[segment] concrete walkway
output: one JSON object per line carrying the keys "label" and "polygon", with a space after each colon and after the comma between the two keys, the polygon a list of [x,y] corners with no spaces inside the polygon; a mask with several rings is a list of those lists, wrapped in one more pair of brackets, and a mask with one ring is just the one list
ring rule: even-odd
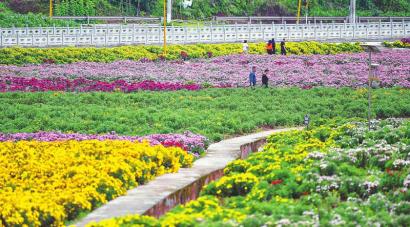
{"label": "concrete walkway", "polygon": [[266,142],[266,137],[274,133],[292,130],[300,128],[289,128],[287,129],[271,130],[229,139],[213,144],[209,147],[205,156],[195,161],[192,168],[182,168],[176,173],[167,174],[157,177],[145,185],[139,186],[134,189],[128,191],[126,195],[117,198],[97,209],[75,224],[77,226],[84,226],[89,223],[95,221],[97,222],[106,219],[132,214],[144,214],[158,217],[179,204],[183,204],[189,201],[197,198],[202,187],[206,184],[221,177],[225,166],[232,161],[241,158],[246,158],[251,152],[256,151]]}

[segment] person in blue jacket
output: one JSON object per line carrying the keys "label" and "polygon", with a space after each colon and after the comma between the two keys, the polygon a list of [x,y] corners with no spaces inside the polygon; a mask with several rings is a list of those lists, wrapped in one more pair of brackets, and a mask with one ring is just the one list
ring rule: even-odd
{"label": "person in blue jacket", "polygon": [[276,43],[274,38],[273,37],[271,41],[272,43],[272,54],[275,55],[276,53]]}
{"label": "person in blue jacket", "polygon": [[250,86],[256,86],[256,66],[254,66],[253,65],[252,70],[249,75],[249,78]]}

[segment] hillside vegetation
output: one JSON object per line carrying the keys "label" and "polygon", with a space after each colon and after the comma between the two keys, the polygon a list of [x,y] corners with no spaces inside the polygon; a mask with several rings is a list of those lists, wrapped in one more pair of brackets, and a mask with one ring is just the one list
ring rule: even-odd
{"label": "hillside vegetation", "polygon": [[[54,26],[52,25],[61,26],[74,25],[74,22],[55,20],[50,19],[44,14],[37,13],[33,13],[29,12],[25,14],[17,13],[8,8],[4,2],[0,2],[0,28],[15,27],[23,27],[27,26],[31,27],[44,26]],[[34,4],[32,9],[37,9]]]}
{"label": "hillside vegetation", "polygon": [[[264,15],[275,16],[281,16],[296,15],[298,2],[297,0],[238,0],[234,1],[228,0],[193,0],[191,7],[184,8],[183,5],[184,0],[173,0],[173,13],[177,18],[184,19],[202,19],[209,18],[216,15],[227,16],[233,15],[238,16]],[[163,14],[163,0],[130,0],[126,1],[122,0],[62,0],[57,6],[56,14],[68,14],[73,15],[96,14],[118,14],[119,13],[133,15],[148,15],[159,16]],[[357,8],[359,16],[410,16],[410,1],[406,0],[357,0]],[[308,10],[310,15],[319,16],[347,16],[349,8],[349,0],[308,0]],[[302,15],[305,15],[305,6],[302,10]],[[306,6],[306,0],[302,3]]]}
{"label": "hillside vegetation", "polygon": [[[173,17],[179,19],[208,19],[214,16],[295,16],[297,12],[298,0],[237,0],[233,1],[229,0],[193,0],[192,5],[185,8],[183,4],[185,0],[173,0]],[[55,2],[54,15],[70,15],[74,16],[85,15],[91,16],[98,15],[160,16],[163,14],[163,0],[61,0]],[[410,0],[357,0],[357,10],[358,16],[410,16]],[[349,9],[349,0],[308,0],[308,14],[312,16],[347,16]],[[24,16],[14,14],[9,10],[6,9],[4,3],[0,3],[0,26],[4,27],[10,24],[19,25],[30,25],[57,23],[53,21],[45,20],[40,16],[33,14],[28,14]],[[29,12],[36,13],[40,13],[44,15],[48,13],[49,2],[45,0],[4,0],[7,7],[18,13],[25,14]],[[307,0],[303,0],[302,15],[306,15],[306,10],[305,6]]]}

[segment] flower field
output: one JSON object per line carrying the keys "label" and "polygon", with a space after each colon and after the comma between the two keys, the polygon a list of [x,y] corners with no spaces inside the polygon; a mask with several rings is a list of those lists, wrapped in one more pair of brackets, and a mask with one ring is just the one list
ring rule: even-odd
{"label": "flower field", "polygon": [[[369,132],[360,121],[367,117],[368,75],[367,55],[358,44],[334,44],[310,42],[287,43],[289,56],[265,55],[265,43],[250,44],[250,54],[241,54],[242,44],[182,45],[171,45],[166,59],[160,56],[162,49],[157,46],[143,46],[100,48],[0,48],[0,226],[60,226],[68,224],[98,207],[161,174],[177,172],[179,168],[191,166],[194,159],[201,157],[210,143],[234,136],[272,128],[302,125],[304,115],[309,114],[315,127],[308,131],[296,131],[271,136],[263,152],[253,154],[246,160],[234,161],[226,167],[224,177],[206,186],[198,200],[176,208],[160,219],[135,215],[105,221],[91,226],[203,226],[350,225],[410,226],[409,167],[410,121],[387,120],[373,123],[374,130]],[[391,49],[374,55],[373,61],[380,64],[378,75],[378,87],[372,90],[372,118],[408,118],[410,114],[410,49],[399,50]],[[260,86],[262,70],[269,69],[269,88],[247,88],[249,71],[252,66],[257,66],[257,81]],[[353,118],[356,122],[343,124]]]}
{"label": "flower field", "polygon": [[[64,64],[76,62],[103,62],[105,63],[122,60],[144,61],[151,60],[159,60],[164,59],[161,55],[163,51],[161,46],[123,46],[122,47],[102,48],[80,48],[76,47],[56,48],[4,48],[0,49],[0,64],[15,65],[50,63]],[[167,55],[165,59],[172,60],[181,59],[181,53],[185,52],[188,58],[205,58],[238,54],[242,52],[242,45],[237,43],[229,44],[206,44],[184,45],[172,45],[167,48]],[[295,43],[287,43],[288,54],[328,54],[345,53],[360,52],[363,50],[358,43],[344,43],[338,44],[330,43],[308,42],[299,42]],[[266,54],[265,43],[254,43],[250,45],[250,54]],[[279,49],[279,42],[276,47]]]}
{"label": "flower field", "polygon": [[103,221],[88,226],[126,226],[140,224],[147,226],[274,226],[280,225],[303,226],[408,226],[410,222],[410,162],[409,158],[410,140],[410,121],[391,119],[372,122],[372,131],[368,131],[366,123],[354,122],[343,124],[332,121],[309,130],[288,132],[272,135],[263,151],[251,155],[248,159],[234,161],[225,168],[225,176],[205,187],[200,198],[185,205],[175,208],[159,219],[136,215]]}
{"label": "flower field", "polygon": [[163,82],[146,81],[130,83],[122,80],[117,80],[113,82],[98,81],[83,79],[82,78],[71,80],[62,78],[46,79],[11,77],[4,77],[0,79],[0,92],[14,92],[18,91],[27,92],[60,91],[71,92],[91,92],[95,91],[104,92],[114,92],[118,91],[125,92],[134,92],[139,90],[160,91],[190,90],[194,91],[200,89],[201,85]]}
{"label": "flower field", "polygon": [[70,140],[47,142],[32,140],[34,141],[0,142],[0,211],[1,223],[6,226],[60,226],[67,220],[71,220],[77,217],[80,213],[89,211],[126,192],[126,190],[144,183],[158,175],[171,172],[175,172],[181,167],[189,167],[192,163],[193,157],[181,148],[171,147],[166,148],[161,145],[152,146],[147,142],[140,143],[123,140],[86,140],[80,141]]}
{"label": "flower field", "polygon": [[[308,88],[317,86],[338,87],[362,87],[366,85],[368,76],[367,53],[348,54],[301,56],[297,55],[287,56],[251,55],[233,55],[208,59],[195,60],[190,62],[176,61],[170,61],[159,63],[151,61],[119,61],[111,63],[97,63],[83,62],[64,65],[45,64],[39,65],[15,66],[0,66],[0,91],[115,91],[132,92],[138,90],[197,90],[203,87],[236,87],[248,86],[248,74],[251,66],[257,66],[258,72],[258,83],[260,83],[260,76],[263,70],[267,68],[271,71],[268,75],[270,85],[276,87],[295,87]],[[380,64],[379,71],[380,87],[410,87],[410,50],[386,50],[380,54],[376,54],[373,61]]]}
{"label": "flower field", "polygon": [[201,136],[188,131],[182,134],[152,134],[145,136],[129,136],[119,135],[114,132],[107,134],[90,134],[71,133],[51,132],[20,133],[9,134],[0,133],[0,142],[5,142],[10,141],[14,142],[23,141],[40,141],[45,142],[64,141],[73,140],[77,141],[92,140],[104,141],[105,140],[121,140],[135,142],[142,142],[146,140],[152,145],[158,145],[160,144],[166,147],[179,147],[198,157],[202,153],[204,152],[209,142],[204,136]]}

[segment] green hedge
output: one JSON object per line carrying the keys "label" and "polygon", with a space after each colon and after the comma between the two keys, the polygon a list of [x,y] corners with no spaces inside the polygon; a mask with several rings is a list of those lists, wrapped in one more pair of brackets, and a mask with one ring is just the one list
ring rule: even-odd
{"label": "green hedge", "polygon": [[[232,135],[248,133],[253,131],[260,126],[272,127],[302,125],[304,114],[309,114],[314,122],[319,118],[352,117],[367,118],[367,94],[365,89],[356,90],[347,88],[316,88],[309,90],[290,88],[264,89],[234,88],[236,89],[206,89],[198,91],[153,92],[121,93],[62,93],[58,92],[34,93],[0,93],[0,132],[22,132],[53,131],[91,133],[107,133],[113,131],[121,134],[136,135],[159,133],[176,133],[188,130],[204,135],[214,141],[220,140],[226,135]],[[394,89],[375,89],[373,93],[373,117],[381,118],[392,117],[410,117],[410,89]]]}

